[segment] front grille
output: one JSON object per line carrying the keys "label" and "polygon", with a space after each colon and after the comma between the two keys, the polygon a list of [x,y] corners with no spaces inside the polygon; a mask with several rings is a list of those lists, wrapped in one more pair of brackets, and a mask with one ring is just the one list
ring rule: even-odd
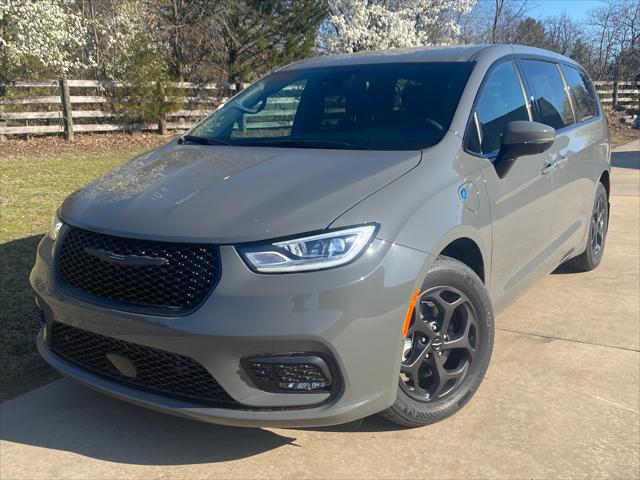
{"label": "front grille", "polygon": [[[199,403],[219,405],[229,408],[237,405],[206,369],[194,360],[181,355],[104,336],[56,322],[52,325],[51,346],[52,352],[64,360],[84,370],[113,381],[158,394]],[[107,354],[122,356],[132,363],[135,369],[135,377],[123,375],[107,358]]]}
{"label": "front grille", "polygon": [[95,300],[142,308],[168,309],[174,311],[188,311],[197,307],[214,288],[219,279],[220,271],[218,249],[213,245],[174,243],[132,239],[101,234],[69,226],[69,231],[64,234],[58,256],[58,271],[63,282],[77,293],[91,296]]}

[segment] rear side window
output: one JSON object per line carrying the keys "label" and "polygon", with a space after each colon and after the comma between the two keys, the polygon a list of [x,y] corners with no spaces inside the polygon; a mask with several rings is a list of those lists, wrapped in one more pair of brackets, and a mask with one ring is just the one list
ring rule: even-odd
{"label": "rear side window", "polygon": [[594,117],[598,115],[598,110],[597,103],[592,84],[586,74],[573,67],[562,65],[561,67],[566,81],[570,90],[574,107],[576,119],[579,122]]}
{"label": "rear side window", "polygon": [[501,142],[501,136],[507,124],[512,121],[521,120],[530,120],[521,83],[513,62],[506,62],[489,73],[479,97],[475,112],[477,128],[469,132],[467,147],[472,151],[491,155],[499,150]]}
{"label": "rear side window", "polygon": [[556,64],[551,62],[531,60],[522,60],[523,71],[529,85],[540,116],[539,121],[556,129],[560,129],[574,123],[573,114],[569,98],[565,90],[563,81]]}

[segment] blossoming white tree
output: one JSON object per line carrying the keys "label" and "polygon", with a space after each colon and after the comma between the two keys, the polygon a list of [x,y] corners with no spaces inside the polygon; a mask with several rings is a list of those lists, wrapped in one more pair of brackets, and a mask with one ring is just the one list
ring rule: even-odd
{"label": "blossoming white tree", "polygon": [[378,50],[391,48],[420,46],[451,43],[459,33],[457,20],[461,14],[468,12],[475,0],[334,0],[330,6],[330,13],[324,31],[322,46],[330,53],[348,53],[366,50]]}
{"label": "blossoming white tree", "polygon": [[153,44],[154,30],[145,17],[145,0],[112,0],[108,2],[104,1],[88,0],[80,3],[84,24],[87,30],[87,46],[84,57],[87,68],[92,68],[94,75],[100,78],[122,78],[126,73],[126,67],[136,53],[143,49],[148,48]]}
{"label": "blossoming white tree", "polygon": [[145,15],[145,0],[90,0],[79,2],[75,0],[0,0],[0,77],[9,78],[13,77],[28,78],[51,77],[89,73],[100,78],[118,78],[124,74],[123,68],[134,52],[152,44],[153,33]]}
{"label": "blossoming white tree", "polygon": [[37,76],[39,72],[45,71],[55,74],[64,74],[83,66],[80,56],[85,42],[85,30],[81,16],[66,8],[67,2],[52,0],[1,0],[0,5],[0,50],[2,50],[2,69],[6,72],[18,67],[26,76],[31,75]]}

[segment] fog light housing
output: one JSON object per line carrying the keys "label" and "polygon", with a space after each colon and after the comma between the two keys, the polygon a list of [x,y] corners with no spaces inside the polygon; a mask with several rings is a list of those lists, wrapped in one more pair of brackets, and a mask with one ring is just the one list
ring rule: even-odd
{"label": "fog light housing", "polygon": [[308,354],[287,354],[247,358],[242,361],[245,370],[258,389],[273,393],[314,393],[331,392],[335,390],[336,382],[327,361],[316,354]]}

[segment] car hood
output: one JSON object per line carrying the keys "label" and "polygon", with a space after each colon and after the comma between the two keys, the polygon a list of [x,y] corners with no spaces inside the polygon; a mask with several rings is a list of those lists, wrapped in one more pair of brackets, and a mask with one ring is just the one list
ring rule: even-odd
{"label": "car hood", "polygon": [[416,166],[420,161],[420,151],[372,151],[179,145],[173,143],[134,159],[99,178],[67,199],[60,210],[63,220],[75,226],[118,235],[173,240],[233,243],[273,238],[323,229],[349,208]]}

